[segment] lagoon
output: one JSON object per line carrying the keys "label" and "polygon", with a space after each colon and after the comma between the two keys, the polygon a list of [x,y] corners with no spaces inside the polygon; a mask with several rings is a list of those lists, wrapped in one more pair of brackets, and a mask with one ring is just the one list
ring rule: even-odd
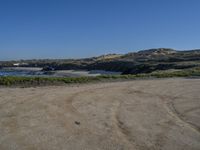
{"label": "lagoon", "polygon": [[30,77],[34,76],[39,77],[37,76],[52,77],[73,77],[90,76],[107,75],[119,75],[122,73],[120,72],[116,72],[100,70],[89,70],[91,71],[85,70],[65,70],[47,71],[43,71],[42,68],[28,67],[9,67],[0,69],[0,76],[32,76]]}

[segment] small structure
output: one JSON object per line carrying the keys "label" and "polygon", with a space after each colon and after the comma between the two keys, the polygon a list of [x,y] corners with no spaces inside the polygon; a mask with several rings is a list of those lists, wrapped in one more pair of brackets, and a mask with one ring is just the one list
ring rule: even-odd
{"label": "small structure", "polygon": [[28,63],[23,63],[25,62],[21,63],[13,63],[13,66],[17,67],[22,66],[28,66]]}
{"label": "small structure", "polygon": [[16,67],[20,65],[20,63],[14,63],[14,64],[12,65]]}

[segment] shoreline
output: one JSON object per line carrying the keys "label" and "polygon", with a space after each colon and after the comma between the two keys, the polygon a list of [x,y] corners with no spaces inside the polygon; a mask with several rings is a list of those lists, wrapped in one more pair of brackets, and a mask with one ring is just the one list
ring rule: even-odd
{"label": "shoreline", "polygon": [[61,84],[65,84],[80,83],[99,82],[107,81],[112,80],[129,80],[158,78],[172,78],[176,77],[191,78],[196,78],[200,77],[200,70],[199,68],[196,68],[192,69],[183,70],[169,71],[158,71],[150,73],[141,74],[137,74],[117,75],[108,75],[88,76],[68,77],[59,77],[49,76],[45,77],[39,76],[28,76],[30,77],[24,76],[6,76],[0,77],[0,85],[9,86],[16,85],[25,86],[29,86],[34,85],[34,86],[38,85],[42,85]]}
{"label": "shoreline", "polygon": [[122,73],[120,72],[109,71],[101,70],[58,70],[46,71],[42,69],[44,68],[34,67],[5,67],[0,69],[0,74],[1,72],[1,71],[6,74],[7,72],[7,74],[12,73],[17,75],[14,76],[25,76],[46,77],[93,77],[101,75],[119,75]]}

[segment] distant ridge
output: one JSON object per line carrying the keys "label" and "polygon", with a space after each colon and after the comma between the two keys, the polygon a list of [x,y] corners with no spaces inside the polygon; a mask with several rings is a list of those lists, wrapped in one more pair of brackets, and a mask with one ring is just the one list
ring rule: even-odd
{"label": "distant ridge", "polygon": [[142,50],[137,53],[149,53],[147,54],[154,53],[165,53],[166,54],[178,52],[176,50],[168,48],[156,48],[158,49],[154,49]]}
{"label": "distant ridge", "polygon": [[0,67],[7,67],[14,66],[12,65],[18,63],[23,67],[41,67],[46,69],[51,68],[54,70],[67,70],[71,69],[80,70],[98,70],[115,71],[119,71],[125,74],[148,73],[157,70],[180,69],[185,69],[189,68],[200,67],[200,49],[182,51],[176,50],[169,48],[157,48],[155,49],[142,50],[137,52],[132,52],[125,54],[111,54],[103,55],[96,57],[87,58],[81,59],[50,59],[30,60],[12,61],[0,62]]}

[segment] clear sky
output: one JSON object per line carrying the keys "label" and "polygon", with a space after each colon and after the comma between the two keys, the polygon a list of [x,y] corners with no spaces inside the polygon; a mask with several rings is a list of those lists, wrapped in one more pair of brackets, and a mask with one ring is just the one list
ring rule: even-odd
{"label": "clear sky", "polygon": [[46,58],[76,58],[94,56],[109,53],[124,53],[137,50],[162,47],[181,49],[193,49],[200,48],[200,0],[0,0],[0,60],[17,59]]}

